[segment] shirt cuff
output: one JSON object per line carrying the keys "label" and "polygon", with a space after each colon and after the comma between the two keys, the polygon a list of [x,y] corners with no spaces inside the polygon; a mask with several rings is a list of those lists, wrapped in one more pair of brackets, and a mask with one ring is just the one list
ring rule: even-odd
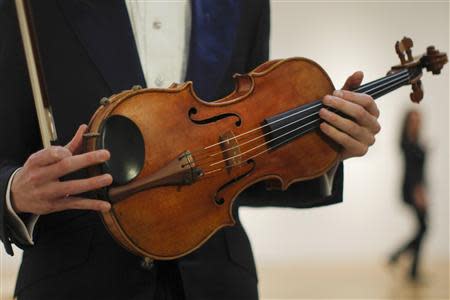
{"label": "shirt cuff", "polygon": [[29,218],[28,217],[25,223],[17,214],[14,210],[11,203],[11,185],[15,174],[22,168],[18,168],[11,176],[8,182],[6,193],[6,199],[7,213],[9,217],[9,220],[11,224],[11,228],[13,229],[17,236],[19,238],[27,245],[34,245],[32,238],[34,228],[37,221],[40,215],[31,214]]}
{"label": "shirt cuff", "polygon": [[321,177],[321,185],[324,193],[326,197],[331,196],[332,192],[333,185],[335,174],[338,168],[339,164],[338,162],[336,165],[335,165],[329,170]]}

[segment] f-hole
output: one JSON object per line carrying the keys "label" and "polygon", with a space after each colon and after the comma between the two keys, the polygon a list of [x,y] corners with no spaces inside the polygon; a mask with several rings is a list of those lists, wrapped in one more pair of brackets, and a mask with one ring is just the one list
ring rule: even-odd
{"label": "f-hole", "polygon": [[219,121],[219,120],[227,118],[237,118],[237,120],[235,123],[236,127],[240,127],[242,122],[241,118],[238,114],[234,113],[225,113],[218,115],[205,119],[195,119],[194,116],[198,113],[197,108],[193,107],[189,110],[188,115],[189,119],[194,123],[198,125],[203,125]]}
{"label": "f-hole", "polygon": [[225,202],[223,198],[220,195],[221,191],[222,191],[233,184],[234,184],[243,178],[247,176],[252,173],[255,168],[255,163],[253,159],[250,159],[245,162],[250,165],[251,165],[251,168],[246,172],[234,178],[227,182],[219,188],[215,195],[214,200],[217,205],[221,205]]}

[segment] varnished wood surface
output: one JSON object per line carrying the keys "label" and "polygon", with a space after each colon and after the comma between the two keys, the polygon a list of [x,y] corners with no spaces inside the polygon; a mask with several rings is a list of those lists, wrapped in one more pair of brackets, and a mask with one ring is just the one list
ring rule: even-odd
{"label": "varnished wood surface", "polygon": [[[193,151],[218,142],[221,135],[229,131],[237,135],[261,126],[261,122],[266,118],[321,98],[334,90],[331,80],[320,66],[302,57],[265,63],[248,75],[237,76],[236,90],[228,96],[213,103],[204,102],[197,98],[190,83],[175,86],[171,89],[149,89],[124,92],[111,98],[111,103],[99,109],[90,123],[90,132],[97,132],[100,123],[106,116],[118,114],[126,116],[135,122],[144,136],[146,158],[144,167],[138,178],[143,178],[157,171],[184,151]],[[102,215],[106,225],[116,239],[129,250],[140,255],[161,259],[172,259],[186,254],[197,248],[220,228],[234,223],[231,213],[232,202],[240,192],[255,182],[270,179],[278,180],[282,189],[286,189],[293,182],[317,177],[325,173],[337,160],[337,149],[316,130],[282,147],[255,157],[255,168],[249,175],[219,191],[224,184],[250,170],[251,165],[243,165],[201,180],[189,186],[177,186],[159,187],[135,194],[123,201],[114,204],[111,211]],[[193,107],[197,109],[196,119],[207,119],[227,112],[241,116],[242,124],[236,127],[236,117],[225,118],[210,124],[195,124],[189,119],[188,112]],[[94,150],[94,140],[89,140],[85,150]],[[219,205],[214,201],[215,197],[224,198],[224,205]],[[263,151],[265,146],[255,152]]]}

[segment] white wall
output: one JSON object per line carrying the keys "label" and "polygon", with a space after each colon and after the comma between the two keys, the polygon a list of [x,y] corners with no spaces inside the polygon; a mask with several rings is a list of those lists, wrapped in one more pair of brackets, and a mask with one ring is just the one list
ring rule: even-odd
{"label": "white wall", "polygon": [[[380,99],[378,103],[381,112],[380,121],[382,128],[376,143],[364,158],[350,160],[345,163],[344,203],[319,209],[302,210],[266,208],[262,209],[241,208],[241,218],[250,236],[258,264],[281,263],[299,263],[315,260],[325,261],[368,260],[382,259],[395,247],[412,233],[414,224],[410,213],[402,204],[400,198],[400,187],[402,167],[398,144],[399,128],[404,111],[413,106],[409,100],[409,88],[405,87]],[[359,2],[278,1],[273,0],[272,7],[271,58],[302,56],[310,58],[322,65],[339,88],[348,75],[357,70],[364,70],[367,80],[373,80],[384,75],[398,60],[393,43],[406,35],[414,40],[413,54],[418,55],[423,53],[428,45],[434,45],[442,51],[449,52],[449,4],[442,2]],[[449,147],[448,115],[449,109],[449,68],[448,64],[440,76],[423,75],[425,98],[419,106],[424,118],[424,137],[430,147],[427,171],[431,204],[431,227],[424,247],[428,258],[449,260],[449,231],[448,227],[449,205]]]}

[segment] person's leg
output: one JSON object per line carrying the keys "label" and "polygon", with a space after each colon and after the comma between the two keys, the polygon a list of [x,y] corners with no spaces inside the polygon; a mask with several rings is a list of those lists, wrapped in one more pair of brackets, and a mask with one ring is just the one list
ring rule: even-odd
{"label": "person's leg", "polygon": [[417,230],[412,249],[413,251],[413,259],[410,272],[410,277],[414,280],[418,278],[418,269],[420,258],[420,253],[423,239],[427,229],[427,215],[426,211],[416,208],[416,214],[418,225]]}
{"label": "person's leg", "polygon": [[394,263],[397,262],[397,261],[401,255],[413,249],[416,242],[416,236],[415,236],[410,240],[409,240],[405,243],[393,253],[390,257],[390,262]]}
{"label": "person's leg", "polygon": [[[403,244],[395,251],[393,252],[389,258],[389,263],[392,264],[396,263],[401,255],[414,249],[415,246],[417,242],[416,240],[417,238],[417,234],[416,234],[412,237],[413,238],[408,240]],[[414,209],[415,214],[416,213],[416,209]]]}

